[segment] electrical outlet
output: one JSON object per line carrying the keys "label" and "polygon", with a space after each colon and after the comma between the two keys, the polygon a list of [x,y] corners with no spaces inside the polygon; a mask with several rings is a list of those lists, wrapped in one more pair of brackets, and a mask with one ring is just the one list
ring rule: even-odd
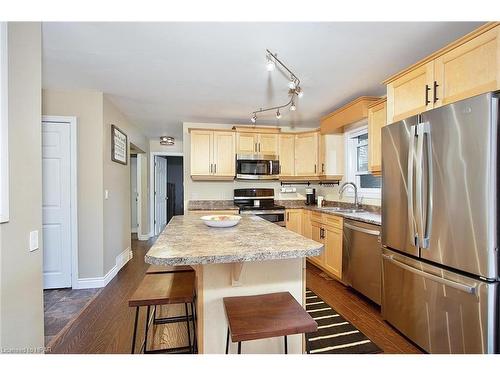
{"label": "electrical outlet", "polygon": [[31,231],[29,237],[29,251],[31,252],[36,250],[39,248],[38,239],[38,230],[34,230],[36,231]]}

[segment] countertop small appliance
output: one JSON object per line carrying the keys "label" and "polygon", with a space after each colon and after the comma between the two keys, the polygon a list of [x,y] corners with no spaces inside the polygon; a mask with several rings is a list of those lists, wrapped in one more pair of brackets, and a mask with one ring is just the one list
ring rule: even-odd
{"label": "countertop small appliance", "polygon": [[316,204],[316,200],[315,189],[313,188],[306,188],[306,205],[314,205]]}

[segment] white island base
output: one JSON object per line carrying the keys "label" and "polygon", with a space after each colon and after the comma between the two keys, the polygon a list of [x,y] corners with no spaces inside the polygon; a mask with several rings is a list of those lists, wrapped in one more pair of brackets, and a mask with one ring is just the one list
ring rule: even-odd
{"label": "white island base", "polygon": [[[262,261],[256,261],[232,264],[230,263],[198,265],[194,267],[197,273],[198,303],[198,338],[199,353],[212,354],[224,354],[227,331],[227,321],[224,310],[223,303],[223,297],[253,295],[288,291],[300,303],[305,307],[305,258],[294,258]],[[242,342],[242,354],[284,354],[284,341],[282,337]],[[303,334],[288,336],[288,354],[300,354],[304,352]],[[230,342],[229,353],[237,353],[237,344]]]}

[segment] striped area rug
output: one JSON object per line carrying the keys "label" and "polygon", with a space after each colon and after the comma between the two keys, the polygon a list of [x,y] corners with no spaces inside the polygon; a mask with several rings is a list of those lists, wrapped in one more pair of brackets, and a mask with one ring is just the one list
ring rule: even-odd
{"label": "striped area rug", "polygon": [[338,313],[312,291],[308,289],[306,291],[306,310],[318,324],[318,331],[313,333],[306,334],[310,350],[310,354],[373,354],[382,352],[382,350],[342,316]]}

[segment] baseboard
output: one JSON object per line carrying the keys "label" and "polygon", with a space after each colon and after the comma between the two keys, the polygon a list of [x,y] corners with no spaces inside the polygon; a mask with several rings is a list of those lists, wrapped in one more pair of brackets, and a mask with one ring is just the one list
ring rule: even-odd
{"label": "baseboard", "polygon": [[102,277],[88,278],[79,278],[76,285],[71,286],[74,289],[102,288],[103,288],[113,279],[121,268],[133,257],[133,253],[131,249],[127,248],[121,253],[116,257],[115,265]]}
{"label": "baseboard", "polygon": [[138,240],[142,241],[146,241],[150,239],[149,238],[153,237],[153,235],[151,231],[150,233],[146,234],[138,234]]}

